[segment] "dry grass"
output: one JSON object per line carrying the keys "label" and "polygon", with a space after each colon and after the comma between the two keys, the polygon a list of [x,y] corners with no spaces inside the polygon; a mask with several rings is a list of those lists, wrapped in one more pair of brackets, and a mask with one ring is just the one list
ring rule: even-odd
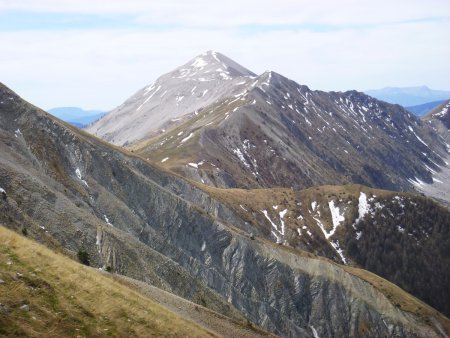
{"label": "dry grass", "polygon": [[[0,284],[0,336],[13,337],[97,337],[109,336],[130,337],[146,336],[171,337],[212,337],[211,333],[163,308],[151,300],[117,282],[107,274],[102,274],[95,270],[77,263],[64,256],[55,253],[41,245],[0,226],[0,278],[5,282]],[[29,305],[29,312],[19,308],[24,305]]]}

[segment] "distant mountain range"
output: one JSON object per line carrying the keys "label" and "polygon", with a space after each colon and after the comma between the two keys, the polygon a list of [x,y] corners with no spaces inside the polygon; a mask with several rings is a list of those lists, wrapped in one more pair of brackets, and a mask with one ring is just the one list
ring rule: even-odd
{"label": "distant mountain range", "polygon": [[399,104],[405,107],[414,106],[432,102],[435,101],[442,101],[450,98],[450,91],[434,90],[431,89],[426,86],[419,86],[417,87],[386,87],[381,89],[369,90],[365,91],[365,93],[380,100],[394,104]]}
{"label": "distant mountain range", "polygon": [[95,121],[101,117],[106,113],[98,110],[85,110],[81,108],[77,107],[57,107],[48,110],[49,113],[58,118],[75,126],[79,128],[83,128]]}
{"label": "distant mountain range", "polygon": [[434,109],[435,108],[442,104],[445,100],[438,100],[440,101],[435,101],[426,103],[424,104],[414,106],[404,107],[410,112],[411,112],[417,116],[423,116]]}

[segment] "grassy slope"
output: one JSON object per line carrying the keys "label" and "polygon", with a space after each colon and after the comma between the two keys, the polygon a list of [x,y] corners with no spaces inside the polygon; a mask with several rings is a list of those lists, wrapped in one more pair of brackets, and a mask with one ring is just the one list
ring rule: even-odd
{"label": "grassy slope", "polygon": [[[91,268],[79,264],[5,228],[0,226],[0,278],[5,282],[0,284],[0,336],[15,336],[19,337],[36,336],[56,337],[65,336],[87,336],[91,337],[112,336],[171,336],[210,337],[214,335],[201,327],[178,316],[138,293],[115,281],[110,276],[101,274]],[[29,312],[19,308],[24,304],[29,305]]]}

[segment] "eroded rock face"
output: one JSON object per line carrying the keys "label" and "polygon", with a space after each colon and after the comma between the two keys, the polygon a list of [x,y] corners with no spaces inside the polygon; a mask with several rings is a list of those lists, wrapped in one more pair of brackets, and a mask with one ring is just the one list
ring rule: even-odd
{"label": "eroded rock face", "polygon": [[122,152],[52,118],[47,114],[23,101],[3,85],[0,89],[0,158],[0,185],[7,193],[7,199],[0,201],[0,222],[16,229],[26,227],[30,236],[53,247],[60,247],[75,252],[82,248],[90,254],[92,264],[143,280],[237,319],[247,317],[253,322],[275,333],[285,336],[333,336],[434,336],[442,334],[434,326],[392,304],[385,295],[363,280],[345,271],[341,266],[316,258],[307,257],[257,237],[252,240],[248,233],[227,223],[231,222],[245,229],[245,222],[220,203],[184,180],[150,165],[141,159]]}

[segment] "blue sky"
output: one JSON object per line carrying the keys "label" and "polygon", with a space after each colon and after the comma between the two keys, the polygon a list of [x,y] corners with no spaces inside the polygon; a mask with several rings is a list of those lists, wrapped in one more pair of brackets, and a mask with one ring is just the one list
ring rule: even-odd
{"label": "blue sky", "polygon": [[406,86],[427,85],[432,88],[450,90],[450,0],[438,0],[359,1],[353,0],[329,1],[280,0],[276,1],[232,0],[225,2],[204,1],[84,0],[0,0],[0,67],[1,81],[26,99],[45,109],[60,106],[80,106],[84,108],[109,110],[120,104],[129,96],[158,77],[207,50],[217,50],[257,73],[273,70],[314,89],[329,90],[361,90],[391,86]]}

